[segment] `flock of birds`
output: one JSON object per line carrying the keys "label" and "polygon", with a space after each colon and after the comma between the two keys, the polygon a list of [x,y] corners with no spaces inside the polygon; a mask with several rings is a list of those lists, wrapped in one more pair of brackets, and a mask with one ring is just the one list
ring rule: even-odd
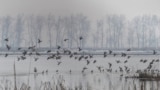
{"label": "flock of birds", "polygon": [[[70,58],[74,59],[80,62],[80,61],[84,61],[86,62],[86,66],[82,68],[82,71],[80,72],[84,73],[88,68],[87,66],[91,64],[95,64],[96,67],[99,72],[113,72],[113,71],[112,66],[113,68],[113,63],[109,62],[105,65],[108,66],[104,68],[104,66],[96,66],[96,63],[99,61],[94,58],[94,54],[83,54],[83,49],[80,47],[77,48],[77,51],[72,51],[68,49],[64,48],[60,46],[57,46],[56,51],[54,49],[54,53],[52,50],[47,50],[46,53],[49,56],[45,59],[48,60],[55,59],[57,61],[57,65],[60,66],[62,62],[61,60],[63,55],[67,55]],[[107,50],[102,53],[103,58],[105,58],[109,55],[113,55],[113,57],[120,56],[120,57],[124,57],[124,60],[117,60],[117,57],[114,64],[118,64],[123,63],[124,65],[123,67],[121,66],[116,70],[114,72],[120,72],[124,73],[124,72],[128,73],[132,70],[131,69],[129,66],[125,65],[129,60],[131,57],[131,55],[126,54],[128,53],[121,52],[121,54],[114,53],[112,50]],[[35,62],[39,60],[39,57],[37,56],[41,56],[42,54],[36,50],[38,49],[35,44],[34,46],[29,46],[27,49],[23,50],[23,48],[17,48],[18,51],[22,53],[17,57],[18,62],[19,61],[22,60],[26,60],[28,55],[29,56],[36,55],[37,57],[34,57],[34,60]],[[145,70],[144,68],[144,71],[148,71],[152,70],[152,68],[153,64],[160,61],[159,59],[153,59],[150,63],[149,60],[145,59],[140,59],[139,62],[142,63],[146,63],[148,61],[149,63],[149,64]],[[11,46],[8,45],[8,43],[9,39],[7,37],[5,40],[6,44],[6,48],[9,52],[11,50]],[[35,73],[39,72],[38,71],[36,67],[35,67],[33,71]],[[43,73],[48,73],[48,70],[44,70],[40,73],[45,74]],[[38,44],[42,43],[42,40],[38,39],[37,42]],[[157,53],[154,49],[153,51],[153,55],[156,55]],[[84,39],[81,35],[79,38],[80,41]],[[9,54],[7,53],[6,52],[5,57],[8,57]],[[66,42],[70,39],[64,39],[64,42]],[[131,50],[130,48],[125,51],[130,52]],[[137,72],[141,72],[143,70],[137,70]],[[90,70],[91,73],[95,72],[93,71],[95,70]],[[70,73],[72,73],[72,70],[69,70]],[[56,72],[59,72],[59,70],[56,70]],[[154,70],[157,71],[159,72],[159,70]],[[123,76],[123,74],[120,75]]]}

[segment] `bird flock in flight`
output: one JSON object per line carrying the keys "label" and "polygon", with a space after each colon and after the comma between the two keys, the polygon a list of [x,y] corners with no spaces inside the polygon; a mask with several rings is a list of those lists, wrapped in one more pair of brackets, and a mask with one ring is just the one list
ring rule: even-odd
{"label": "bird flock in flight", "polygon": [[[80,62],[80,61],[84,61],[86,62],[86,66],[83,67],[81,72],[84,73],[88,68],[87,66],[91,64],[94,64],[98,62],[94,57],[95,54],[82,54],[83,49],[80,47],[77,48],[77,51],[73,51],[62,47],[61,46],[57,46],[56,51],[54,50],[47,50],[45,51],[48,56],[47,56],[46,60],[51,60],[53,59],[57,61],[57,65],[60,66],[62,62],[61,60],[63,55],[67,55],[68,57],[76,60]],[[116,70],[113,71],[116,72],[127,73],[131,72],[131,67],[130,67],[126,65],[125,64],[129,62],[129,60],[131,57],[131,55],[126,54],[128,53],[121,52],[121,54],[114,53],[112,50],[107,50],[103,52],[102,56],[103,58],[107,58],[108,55],[113,55],[113,57],[120,56],[120,57],[124,57],[124,60],[118,60],[117,57],[114,64],[119,65],[117,64],[123,63],[124,65],[125,66],[118,66],[120,67]],[[34,57],[34,60],[35,62],[39,60],[39,57],[37,57],[43,55],[36,49],[38,49],[36,45],[32,46],[29,46],[27,49],[23,50],[23,48],[17,48],[17,50],[21,53],[18,57],[17,55],[17,61],[26,60],[28,55],[29,56],[36,55],[36,57]],[[160,62],[159,61],[159,57],[158,59],[154,59],[149,62],[149,60],[145,59],[140,59],[139,62],[142,63],[146,63],[148,60],[149,64],[146,68],[147,69],[142,70],[138,70],[135,72],[140,72],[144,71],[147,72],[149,71],[156,72],[154,71],[159,72],[159,70],[153,70],[152,68],[154,63]],[[112,66],[113,68],[113,62],[107,62],[109,63],[105,65],[108,67],[104,68],[104,66],[97,66],[95,65],[98,71],[101,72],[113,72]],[[7,38],[3,40],[6,42],[6,48],[9,52],[11,50],[11,46],[8,45],[9,39]],[[39,72],[38,71],[36,67],[35,67],[33,71],[35,73]],[[45,70],[41,72],[42,74],[47,73],[48,73],[48,70]],[[38,39],[37,42],[38,44],[42,43],[42,40]],[[79,38],[80,42],[81,41],[84,39],[81,35]],[[156,55],[157,53],[154,49],[153,51],[153,55]],[[130,48],[126,50],[126,52],[130,52],[131,50]],[[10,55],[7,53],[3,56],[7,57]],[[66,42],[70,39],[64,39],[64,42]],[[94,70],[90,70],[91,73],[94,73]],[[69,70],[70,73],[72,73],[72,70]],[[59,72],[59,70],[56,70],[56,72]],[[122,76],[123,76],[123,74],[119,75]]]}

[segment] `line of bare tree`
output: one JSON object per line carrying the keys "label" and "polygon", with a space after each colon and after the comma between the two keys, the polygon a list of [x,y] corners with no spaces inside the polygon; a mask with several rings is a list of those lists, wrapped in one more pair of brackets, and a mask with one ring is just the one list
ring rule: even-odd
{"label": "line of bare tree", "polygon": [[[160,47],[160,41],[159,43],[160,35],[160,31],[159,33],[160,25],[160,19],[158,16],[154,15],[149,15],[137,16],[130,20],[126,19],[124,15],[108,15],[104,18],[98,19],[94,22],[91,22],[87,16],[80,14],[73,15],[69,16],[58,16],[58,17],[51,13],[47,15],[49,16],[33,15],[26,16],[24,15],[18,15],[15,17],[8,16],[0,17],[0,23],[1,47],[4,48],[6,44],[5,45],[4,39],[9,38],[9,44],[13,47],[17,48],[18,47],[26,47],[35,45],[39,47],[44,47],[53,48],[59,45],[60,46],[67,48],[75,48],[79,47],[84,48],[98,48],[96,49],[111,48],[117,49],[124,48],[156,48]],[[43,42],[40,46],[37,41],[39,39],[43,41]],[[78,37],[83,37],[84,39],[80,41]],[[64,42],[64,39],[68,39],[68,41]],[[95,27],[97,28],[92,28]]]}

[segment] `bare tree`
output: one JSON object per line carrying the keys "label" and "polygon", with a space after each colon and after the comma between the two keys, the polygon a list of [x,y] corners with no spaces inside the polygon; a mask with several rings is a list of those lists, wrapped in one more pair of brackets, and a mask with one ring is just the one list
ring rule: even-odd
{"label": "bare tree", "polygon": [[15,28],[15,42],[14,47],[20,47],[20,45],[22,41],[22,36],[23,36],[24,39],[24,36],[22,34],[22,33],[24,30],[24,20],[23,15],[18,15],[16,19]]}
{"label": "bare tree", "polygon": [[51,14],[49,14],[47,18],[47,24],[48,30],[49,44],[50,49],[52,46],[52,40],[53,30],[55,23],[55,17]]}
{"label": "bare tree", "polygon": [[12,18],[9,16],[5,16],[7,17],[3,17],[2,20],[2,40],[1,41],[2,47],[5,47],[5,43],[4,39],[8,38],[10,36],[8,36],[10,28],[12,22]]}

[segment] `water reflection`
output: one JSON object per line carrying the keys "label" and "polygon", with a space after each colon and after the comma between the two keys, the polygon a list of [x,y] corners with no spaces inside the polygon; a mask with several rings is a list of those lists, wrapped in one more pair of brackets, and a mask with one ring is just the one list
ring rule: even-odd
{"label": "water reflection", "polygon": [[[88,74],[90,73],[84,74],[77,73],[69,74],[68,73],[62,74],[51,73],[47,75],[38,74],[37,78],[35,79],[34,75],[30,75],[29,79],[28,76],[29,75],[21,76],[17,76],[17,89],[20,90],[160,90],[160,81],[150,80],[150,81],[136,79],[130,78],[127,79],[123,77],[118,77],[120,76],[116,74],[102,73],[98,73]],[[1,76],[0,79],[0,90],[14,90],[14,81],[13,76]],[[28,84],[28,79],[30,80]]]}

